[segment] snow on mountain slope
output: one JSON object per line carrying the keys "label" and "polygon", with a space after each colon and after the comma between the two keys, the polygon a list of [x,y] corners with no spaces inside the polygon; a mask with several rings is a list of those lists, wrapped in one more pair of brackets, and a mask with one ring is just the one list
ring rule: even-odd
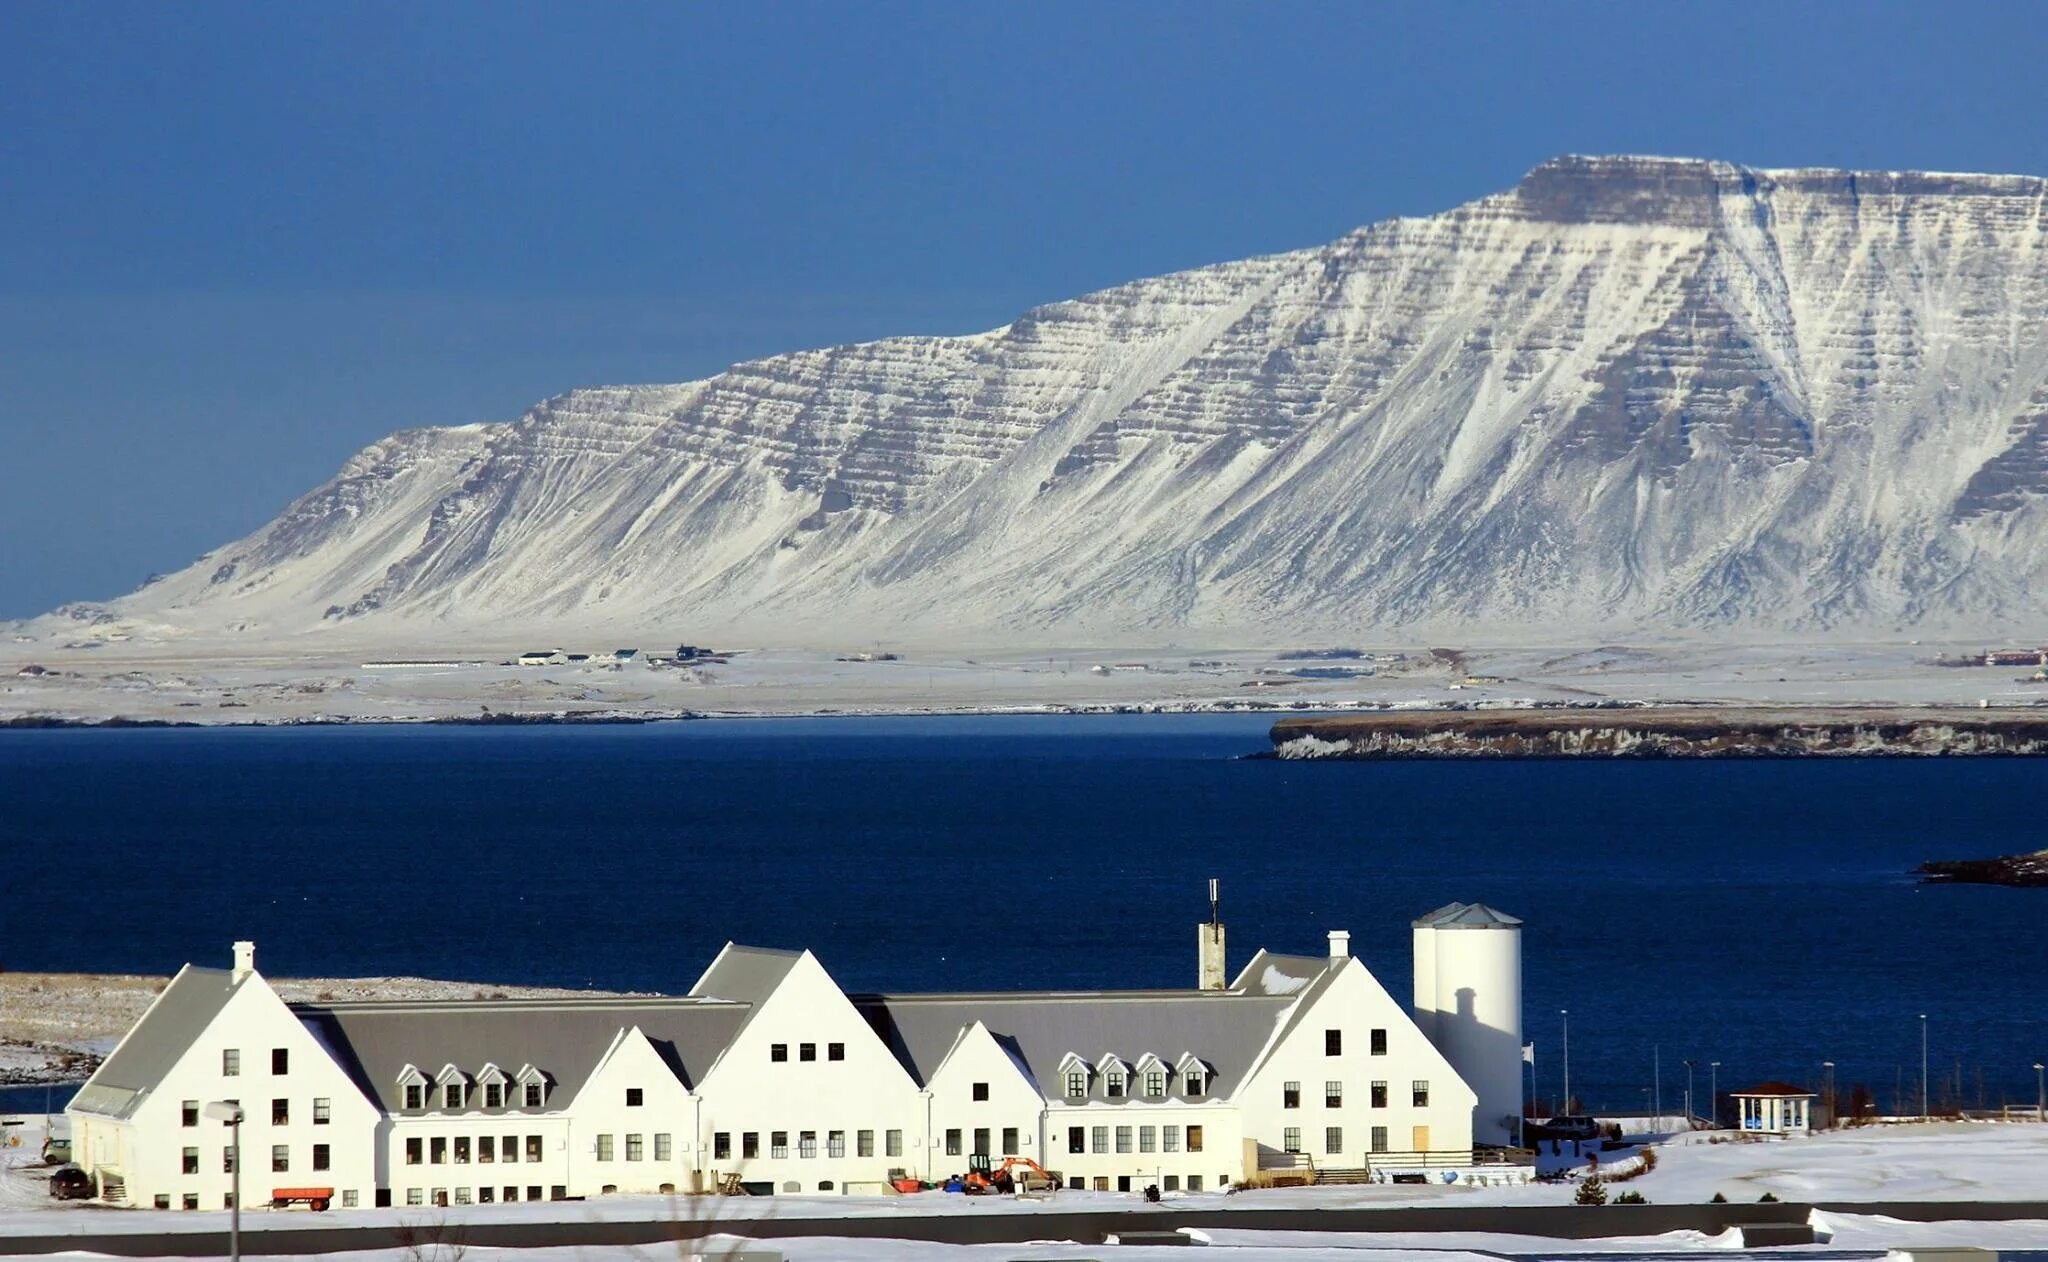
{"label": "snow on mountain slope", "polygon": [[1564,158],[1537,168],[1513,190],[1428,218],[1380,222],[1325,246],[1146,280],[1031,311],[1008,327],[972,337],[900,339],[775,356],[687,385],[573,390],[513,423],[403,432],[370,447],[265,528],[110,606],[69,606],[41,625],[75,635],[81,622],[142,633],[456,638],[479,630],[672,627],[699,637],[788,643],[857,635],[958,643],[1216,642],[1410,628],[1505,637],[1600,630],[1882,633],[2027,627],[2048,607],[2048,247],[2048,181],[2028,177],[1758,170],[1676,158]]}

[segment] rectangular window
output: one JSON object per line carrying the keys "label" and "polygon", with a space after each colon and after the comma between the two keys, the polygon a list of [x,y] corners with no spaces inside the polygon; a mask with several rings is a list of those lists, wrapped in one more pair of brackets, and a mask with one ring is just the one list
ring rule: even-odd
{"label": "rectangular window", "polygon": [[1144,1125],[1139,1127],[1138,1137],[1139,1143],[1138,1152],[1143,1153],[1152,1153],[1157,1151],[1156,1127],[1151,1125]]}
{"label": "rectangular window", "polygon": [[972,1151],[977,1154],[986,1155],[992,1152],[990,1144],[991,1131],[986,1126],[974,1129],[974,1145]]}
{"label": "rectangular window", "polygon": [[199,1149],[195,1147],[185,1147],[182,1153],[182,1173],[190,1175],[199,1173]]}
{"label": "rectangular window", "polygon": [[1190,1098],[1200,1098],[1204,1093],[1204,1082],[1202,1073],[1198,1070],[1191,1070],[1186,1073],[1184,1080],[1184,1094]]}
{"label": "rectangular window", "polygon": [[1428,1106],[1430,1093],[1428,1080],[1416,1080],[1411,1084],[1412,1106],[1419,1108]]}
{"label": "rectangular window", "polygon": [[741,1156],[743,1160],[752,1160],[758,1158],[760,1149],[758,1132],[745,1132],[742,1136],[742,1143]]}
{"label": "rectangular window", "polygon": [[788,1045],[784,1043],[772,1043],[770,1049],[770,1058],[772,1063],[783,1063],[788,1061]]}
{"label": "rectangular window", "polygon": [[1292,1154],[1297,1154],[1301,1152],[1301,1129],[1297,1127],[1283,1128],[1283,1151]]}
{"label": "rectangular window", "polygon": [[465,1091],[464,1083],[451,1083],[446,1085],[444,1093],[445,1108],[450,1111],[460,1110],[464,1107]]}
{"label": "rectangular window", "polygon": [[1077,1098],[1084,1097],[1087,1093],[1087,1075],[1085,1071],[1076,1070],[1068,1072],[1066,1076],[1066,1094],[1071,1098]]}
{"label": "rectangular window", "polygon": [[423,1140],[419,1137],[408,1137],[405,1141],[405,1165],[418,1165],[422,1163],[423,1157]]}
{"label": "rectangular window", "polygon": [[843,1158],[846,1154],[846,1147],[845,1132],[841,1130],[832,1130],[827,1133],[827,1151],[826,1155],[830,1158]]}
{"label": "rectangular window", "polygon": [[359,1195],[357,1189],[346,1189],[341,1192],[343,1208],[357,1208],[359,1203]]}
{"label": "rectangular window", "polygon": [[409,1084],[404,1087],[404,1108],[408,1110],[420,1110],[424,1108],[424,1101],[423,1086],[416,1084]]}
{"label": "rectangular window", "polygon": [[885,1144],[884,1155],[888,1157],[901,1157],[904,1153],[903,1134],[900,1129],[889,1129],[885,1131]]}
{"label": "rectangular window", "polygon": [[609,1133],[602,1133],[595,1136],[595,1160],[601,1162],[609,1162],[614,1160],[614,1154],[615,1136]]}
{"label": "rectangular window", "polygon": [[1203,1151],[1203,1127],[1199,1125],[1188,1125],[1186,1129],[1187,1151],[1191,1153]]}
{"label": "rectangular window", "polygon": [[1073,1155],[1086,1152],[1085,1128],[1080,1126],[1070,1126],[1068,1130],[1068,1152]]}
{"label": "rectangular window", "polygon": [[1120,1098],[1124,1095],[1125,1081],[1123,1074],[1118,1071],[1111,1071],[1105,1078],[1105,1095],[1109,1098]]}
{"label": "rectangular window", "polygon": [[316,1125],[326,1125],[331,1123],[331,1099],[326,1097],[317,1097],[313,1099],[312,1110],[312,1122]]}
{"label": "rectangular window", "polygon": [[1374,1080],[1371,1085],[1370,1103],[1372,1108],[1379,1109],[1389,1107],[1389,1084],[1383,1080]]}
{"label": "rectangular window", "polygon": [[841,1062],[845,1060],[845,1046],[843,1042],[829,1042],[827,1046],[827,1055],[828,1061]]}
{"label": "rectangular window", "polygon": [[287,1145],[273,1145],[272,1150],[272,1172],[289,1172],[289,1149]]}
{"label": "rectangular window", "polygon": [[429,1159],[431,1164],[445,1164],[447,1157],[447,1141],[445,1137],[432,1137],[429,1142]]}
{"label": "rectangular window", "polygon": [[476,1191],[477,1201],[481,1204],[490,1204],[495,1202],[495,1188],[488,1186],[481,1186]]}
{"label": "rectangular window", "polygon": [[1092,1126],[1091,1131],[1091,1138],[1090,1151],[1094,1153],[1107,1153],[1109,1149],[1109,1128],[1105,1126]]}
{"label": "rectangular window", "polygon": [[549,1199],[553,1201],[562,1201],[567,1199],[567,1185],[549,1185]]}
{"label": "rectangular window", "polygon": [[1370,1151],[1377,1154],[1382,1154],[1388,1152],[1388,1128],[1384,1126],[1373,1126],[1370,1131]]}
{"label": "rectangular window", "polygon": [[871,1129],[861,1129],[856,1132],[856,1155],[860,1157],[873,1157],[875,1153],[875,1132]]}
{"label": "rectangular window", "polygon": [[715,1132],[714,1137],[714,1149],[713,1156],[715,1160],[729,1160],[731,1156],[731,1132]]}
{"label": "rectangular window", "polygon": [[807,1130],[799,1132],[798,1151],[799,1157],[805,1159],[815,1159],[818,1155],[818,1144],[816,1132]]}
{"label": "rectangular window", "polygon": [[1201,1175],[1191,1175],[1187,1176],[1187,1190],[1191,1192],[1199,1192],[1203,1190],[1203,1179]]}
{"label": "rectangular window", "polygon": [[544,1102],[545,1084],[539,1082],[525,1083],[523,1096],[525,1108],[540,1108]]}
{"label": "rectangular window", "polygon": [[1115,1151],[1120,1154],[1132,1153],[1132,1127],[1127,1125],[1120,1125],[1115,1128]]}
{"label": "rectangular window", "polygon": [[658,1162],[664,1162],[671,1161],[673,1157],[672,1148],[672,1133],[655,1133],[654,1138],[654,1159]]}
{"label": "rectangular window", "polygon": [[1167,1076],[1163,1070],[1147,1071],[1145,1082],[1145,1091],[1148,1096],[1154,1098],[1163,1097],[1166,1093],[1166,1086]]}
{"label": "rectangular window", "polygon": [[484,1089],[484,1099],[485,1107],[489,1109],[497,1109],[503,1107],[504,1102],[503,1085],[499,1083],[493,1082],[486,1085]]}
{"label": "rectangular window", "polygon": [[989,1084],[985,1082],[973,1082],[971,1086],[971,1099],[975,1102],[985,1102],[989,1100]]}
{"label": "rectangular window", "polygon": [[496,1144],[494,1136],[485,1135],[477,1138],[476,1145],[476,1158],[479,1163],[495,1163]]}
{"label": "rectangular window", "polygon": [[222,1076],[239,1076],[240,1068],[239,1049],[225,1049],[222,1053]]}
{"label": "rectangular window", "polygon": [[526,1137],[525,1150],[525,1160],[531,1163],[540,1162],[543,1158],[543,1137],[538,1135],[530,1135]]}
{"label": "rectangular window", "polygon": [[1002,1156],[1019,1156],[1020,1148],[1020,1135],[1019,1128],[1013,1127],[1004,1127],[1002,1131]]}
{"label": "rectangular window", "polygon": [[625,1089],[625,1107],[642,1107],[644,1102],[644,1088],[630,1087]]}
{"label": "rectangular window", "polygon": [[817,1044],[809,1042],[799,1044],[799,1062],[815,1062],[817,1055]]}
{"label": "rectangular window", "polygon": [[1162,1151],[1169,1153],[1175,1153],[1180,1151],[1180,1127],[1176,1125],[1167,1125],[1162,1128]]}
{"label": "rectangular window", "polygon": [[200,1109],[199,1102],[195,1100],[186,1100],[181,1103],[181,1125],[185,1127],[196,1127],[199,1121]]}
{"label": "rectangular window", "polygon": [[944,1138],[946,1155],[953,1156],[961,1155],[963,1151],[963,1131],[958,1128],[950,1128],[945,1131]]}
{"label": "rectangular window", "polygon": [[271,1125],[276,1126],[288,1125],[289,1121],[289,1102],[287,1098],[274,1098],[272,1102],[271,1117]]}
{"label": "rectangular window", "polygon": [[1289,1081],[1283,1082],[1283,1109],[1295,1109],[1300,1107],[1300,1097],[1301,1093],[1299,1081]]}
{"label": "rectangular window", "polygon": [[199,1207],[199,1198],[197,1193],[185,1193],[182,1197],[182,1206],[184,1210],[196,1211]]}
{"label": "rectangular window", "polygon": [[1179,1178],[1175,1175],[1168,1174],[1163,1176],[1162,1189],[1165,1191],[1179,1191]]}
{"label": "rectangular window", "polygon": [[503,1161],[510,1163],[516,1163],[518,1159],[519,1139],[517,1135],[506,1135],[502,1137],[501,1148]]}
{"label": "rectangular window", "polygon": [[640,1133],[627,1133],[625,1137],[625,1160],[629,1162],[639,1162],[644,1160],[644,1136]]}
{"label": "rectangular window", "polygon": [[469,1136],[459,1136],[454,1139],[454,1163],[459,1164],[468,1164],[471,1159],[471,1142]]}
{"label": "rectangular window", "polygon": [[502,1200],[507,1203],[515,1203],[520,1199],[518,1185],[507,1185],[502,1190]]}
{"label": "rectangular window", "polygon": [[1338,1108],[1342,1106],[1343,1089],[1341,1081],[1331,1080],[1325,1082],[1325,1108]]}
{"label": "rectangular window", "polygon": [[288,1073],[289,1053],[287,1048],[277,1048],[272,1051],[271,1064],[271,1074],[276,1075],[284,1075]]}
{"label": "rectangular window", "polygon": [[153,1201],[153,1208],[160,1210],[168,1210],[170,1207],[170,1195],[166,1193],[155,1194]]}
{"label": "rectangular window", "polygon": [[420,1206],[424,1204],[424,1189],[417,1187],[408,1187],[405,1193],[405,1205],[410,1206]]}
{"label": "rectangular window", "polygon": [[1387,1030],[1383,1028],[1377,1028],[1370,1031],[1370,1054],[1376,1056],[1383,1056],[1387,1054]]}
{"label": "rectangular window", "polygon": [[459,1205],[472,1204],[472,1193],[470,1187],[465,1187],[454,1188],[453,1203]]}
{"label": "rectangular window", "polygon": [[770,1158],[779,1160],[788,1158],[789,1153],[788,1136],[787,1132],[781,1131],[772,1131],[770,1135]]}
{"label": "rectangular window", "polygon": [[324,1171],[329,1169],[330,1145],[322,1143],[312,1145],[312,1169],[316,1171]]}
{"label": "rectangular window", "polygon": [[1344,1151],[1343,1144],[1343,1132],[1341,1127],[1328,1127],[1325,1133],[1325,1155],[1340,1155]]}
{"label": "rectangular window", "polygon": [[1342,1054],[1342,1031],[1337,1029],[1325,1029],[1325,1056],[1338,1056]]}

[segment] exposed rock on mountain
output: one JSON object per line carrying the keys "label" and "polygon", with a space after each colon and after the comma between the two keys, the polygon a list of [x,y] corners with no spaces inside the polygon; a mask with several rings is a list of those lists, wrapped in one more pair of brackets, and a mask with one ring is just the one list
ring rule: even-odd
{"label": "exposed rock on mountain", "polygon": [[1534,170],[1513,190],[1431,217],[1380,222],[1325,246],[1147,280],[1031,311],[1008,327],[971,337],[902,339],[775,356],[687,385],[573,390],[512,423],[407,431],[371,446],[267,527],[110,606],[66,610],[76,621],[269,637],[347,630],[424,639],[490,629],[653,625],[770,642],[855,634],[954,642],[1221,641],[1420,627],[1499,638],[1609,628],[1867,632],[2024,627],[2045,613],[2048,557],[2048,181],[2027,177],[1752,170],[1712,161],[1567,157]]}

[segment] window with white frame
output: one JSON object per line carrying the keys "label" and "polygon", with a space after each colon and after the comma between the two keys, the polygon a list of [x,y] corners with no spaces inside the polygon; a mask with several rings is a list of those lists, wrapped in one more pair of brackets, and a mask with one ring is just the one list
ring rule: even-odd
{"label": "window with white frame", "polygon": [[1428,1080],[1413,1080],[1411,1094],[1413,1107],[1421,1108],[1429,1106],[1430,1086]]}
{"label": "window with white frame", "polygon": [[1152,1125],[1141,1125],[1138,1132],[1139,1148],[1139,1153],[1152,1153],[1157,1151],[1157,1142],[1156,1127]]}
{"label": "window with white frame", "polygon": [[903,1133],[901,1129],[886,1129],[885,1134],[885,1142],[884,1155],[890,1157],[900,1157],[904,1154]]}
{"label": "window with white frame", "polygon": [[641,1133],[627,1133],[625,1137],[625,1160],[629,1162],[638,1162],[644,1160],[644,1139]]}
{"label": "window with white frame", "polygon": [[832,1130],[827,1132],[827,1158],[843,1158],[846,1154],[846,1143],[845,1130]]}
{"label": "window with white frame", "polygon": [[1301,1128],[1297,1127],[1283,1128],[1283,1151],[1292,1154],[1297,1154],[1302,1151],[1301,1142]]}
{"label": "window with white frame", "polygon": [[1086,1097],[1088,1076],[1086,1070],[1070,1070],[1066,1076],[1066,1093],[1069,1098]]}
{"label": "window with white frame", "polygon": [[1164,1125],[1162,1129],[1162,1151],[1169,1153],[1177,1153],[1180,1149],[1180,1127],[1176,1125]]}
{"label": "window with white frame", "polygon": [[323,1097],[315,1097],[312,1103],[312,1122],[316,1125],[326,1125],[331,1123],[331,1098]]}
{"label": "window with white frame", "polygon": [[1132,1152],[1132,1127],[1127,1125],[1120,1125],[1115,1128],[1115,1151],[1120,1154]]}
{"label": "window with white frame", "polygon": [[446,1084],[444,1088],[444,1108],[449,1111],[456,1111],[463,1108],[465,1097],[465,1085],[458,1081],[453,1081]]}
{"label": "window with white frame", "polygon": [[1105,1126],[1092,1126],[1090,1134],[1090,1151],[1098,1154],[1109,1152],[1109,1128]]}
{"label": "window with white frame", "polygon": [[672,1133],[654,1133],[654,1159],[658,1162],[667,1162],[672,1160]]}
{"label": "window with white frame", "polygon": [[409,1084],[404,1087],[404,1103],[403,1107],[407,1110],[416,1111],[424,1109],[424,1087],[419,1084]]}
{"label": "window with white frame", "polygon": [[800,1158],[810,1159],[818,1157],[818,1142],[816,1132],[807,1130],[799,1132],[799,1141],[798,1154]]}
{"label": "window with white frame", "polygon": [[856,1132],[856,1155],[860,1157],[873,1157],[875,1153],[875,1133],[873,1129],[861,1129]]}
{"label": "window with white frame", "polygon": [[231,1077],[240,1075],[240,1058],[239,1049],[224,1049],[222,1053],[222,1075]]}
{"label": "window with white frame", "polygon": [[1125,1090],[1125,1077],[1121,1069],[1111,1069],[1105,1076],[1105,1095],[1109,1098],[1122,1098]]}
{"label": "window with white frame", "polygon": [[543,1082],[536,1081],[524,1084],[523,1098],[525,1108],[537,1108],[542,1107],[545,1095],[545,1086]]}
{"label": "window with white frame", "polygon": [[1295,1109],[1300,1107],[1301,1088],[1299,1081],[1290,1080],[1283,1083],[1283,1109]]}
{"label": "window with white frame", "polygon": [[1339,1155],[1344,1151],[1343,1142],[1343,1132],[1341,1127],[1327,1127],[1325,1134],[1325,1155]]}
{"label": "window with white frame", "polygon": [[1343,1094],[1343,1083],[1338,1080],[1330,1080],[1325,1082],[1325,1108],[1338,1108],[1342,1106]]}
{"label": "window with white frame", "polygon": [[1377,1109],[1389,1107],[1389,1084],[1383,1080],[1375,1080],[1371,1083],[1370,1100],[1371,1107]]}
{"label": "window with white frame", "polygon": [[1382,1154],[1389,1151],[1389,1128],[1382,1126],[1373,1126],[1370,1130],[1370,1152]]}
{"label": "window with white frame", "polygon": [[1155,1099],[1163,1097],[1166,1093],[1167,1076],[1164,1070],[1151,1070],[1146,1073],[1145,1080],[1145,1091],[1147,1096]]}
{"label": "window with white frame", "polygon": [[788,1133],[784,1131],[771,1131],[770,1136],[770,1159],[787,1159],[789,1155]]}
{"label": "window with white frame", "polygon": [[613,1160],[615,1147],[614,1136],[609,1133],[602,1133],[595,1136],[595,1160],[601,1162],[609,1162]]}

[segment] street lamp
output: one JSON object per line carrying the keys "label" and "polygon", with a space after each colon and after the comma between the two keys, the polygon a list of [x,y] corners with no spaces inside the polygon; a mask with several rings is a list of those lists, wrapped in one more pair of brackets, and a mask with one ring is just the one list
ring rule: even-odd
{"label": "street lamp", "polygon": [[1573,1112],[1570,1076],[1569,1049],[1569,1028],[1568,1009],[1559,1009],[1562,1022],[1562,1038],[1561,1042],[1564,1091],[1563,1111],[1568,1115]]}
{"label": "street lamp", "polygon": [[1694,1090],[1694,1060],[1688,1058],[1683,1061],[1687,1072],[1685,1099],[1685,1109],[1687,1120],[1687,1130],[1691,1129],[1696,1112]]}
{"label": "street lamp", "polygon": [[1721,1062],[1713,1060],[1710,1064],[1710,1105],[1709,1114],[1713,1129],[1719,1129],[1718,1114],[1718,1069]]}
{"label": "street lamp", "polygon": [[230,1235],[230,1262],[240,1262],[239,1246],[240,1172],[242,1161],[240,1150],[239,1131],[244,1115],[238,1103],[232,1100],[207,1103],[202,1111],[206,1117],[223,1122],[231,1128],[230,1161],[231,1184],[230,1203],[231,1214]]}
{"label": "street lamp", "polygon": [[2037,1075],[2037,1121],[2048,1121],[2048,1089],[2044,1089],[2044,1064],[2036,1061],[2033,1066]]}
{"label": "street lamp", "polygon": [[1921,1012],[1919,1019],[1921,1024],[1922,1062],[1921,1102],[1922,1106],[1921,1115],[1923,1121],[1929,1120],[1928,1036],[1927,1014]]}
{"label": "street lamp", "polygon": [[1835,1127],[1837,1118],[1837,1107],[1834,1083],[1835,1061],[1825,1060],[1821,1063],[1824,1070],[1824,1088],[1826,1103],[1828,1126],[1831,1129]]}

